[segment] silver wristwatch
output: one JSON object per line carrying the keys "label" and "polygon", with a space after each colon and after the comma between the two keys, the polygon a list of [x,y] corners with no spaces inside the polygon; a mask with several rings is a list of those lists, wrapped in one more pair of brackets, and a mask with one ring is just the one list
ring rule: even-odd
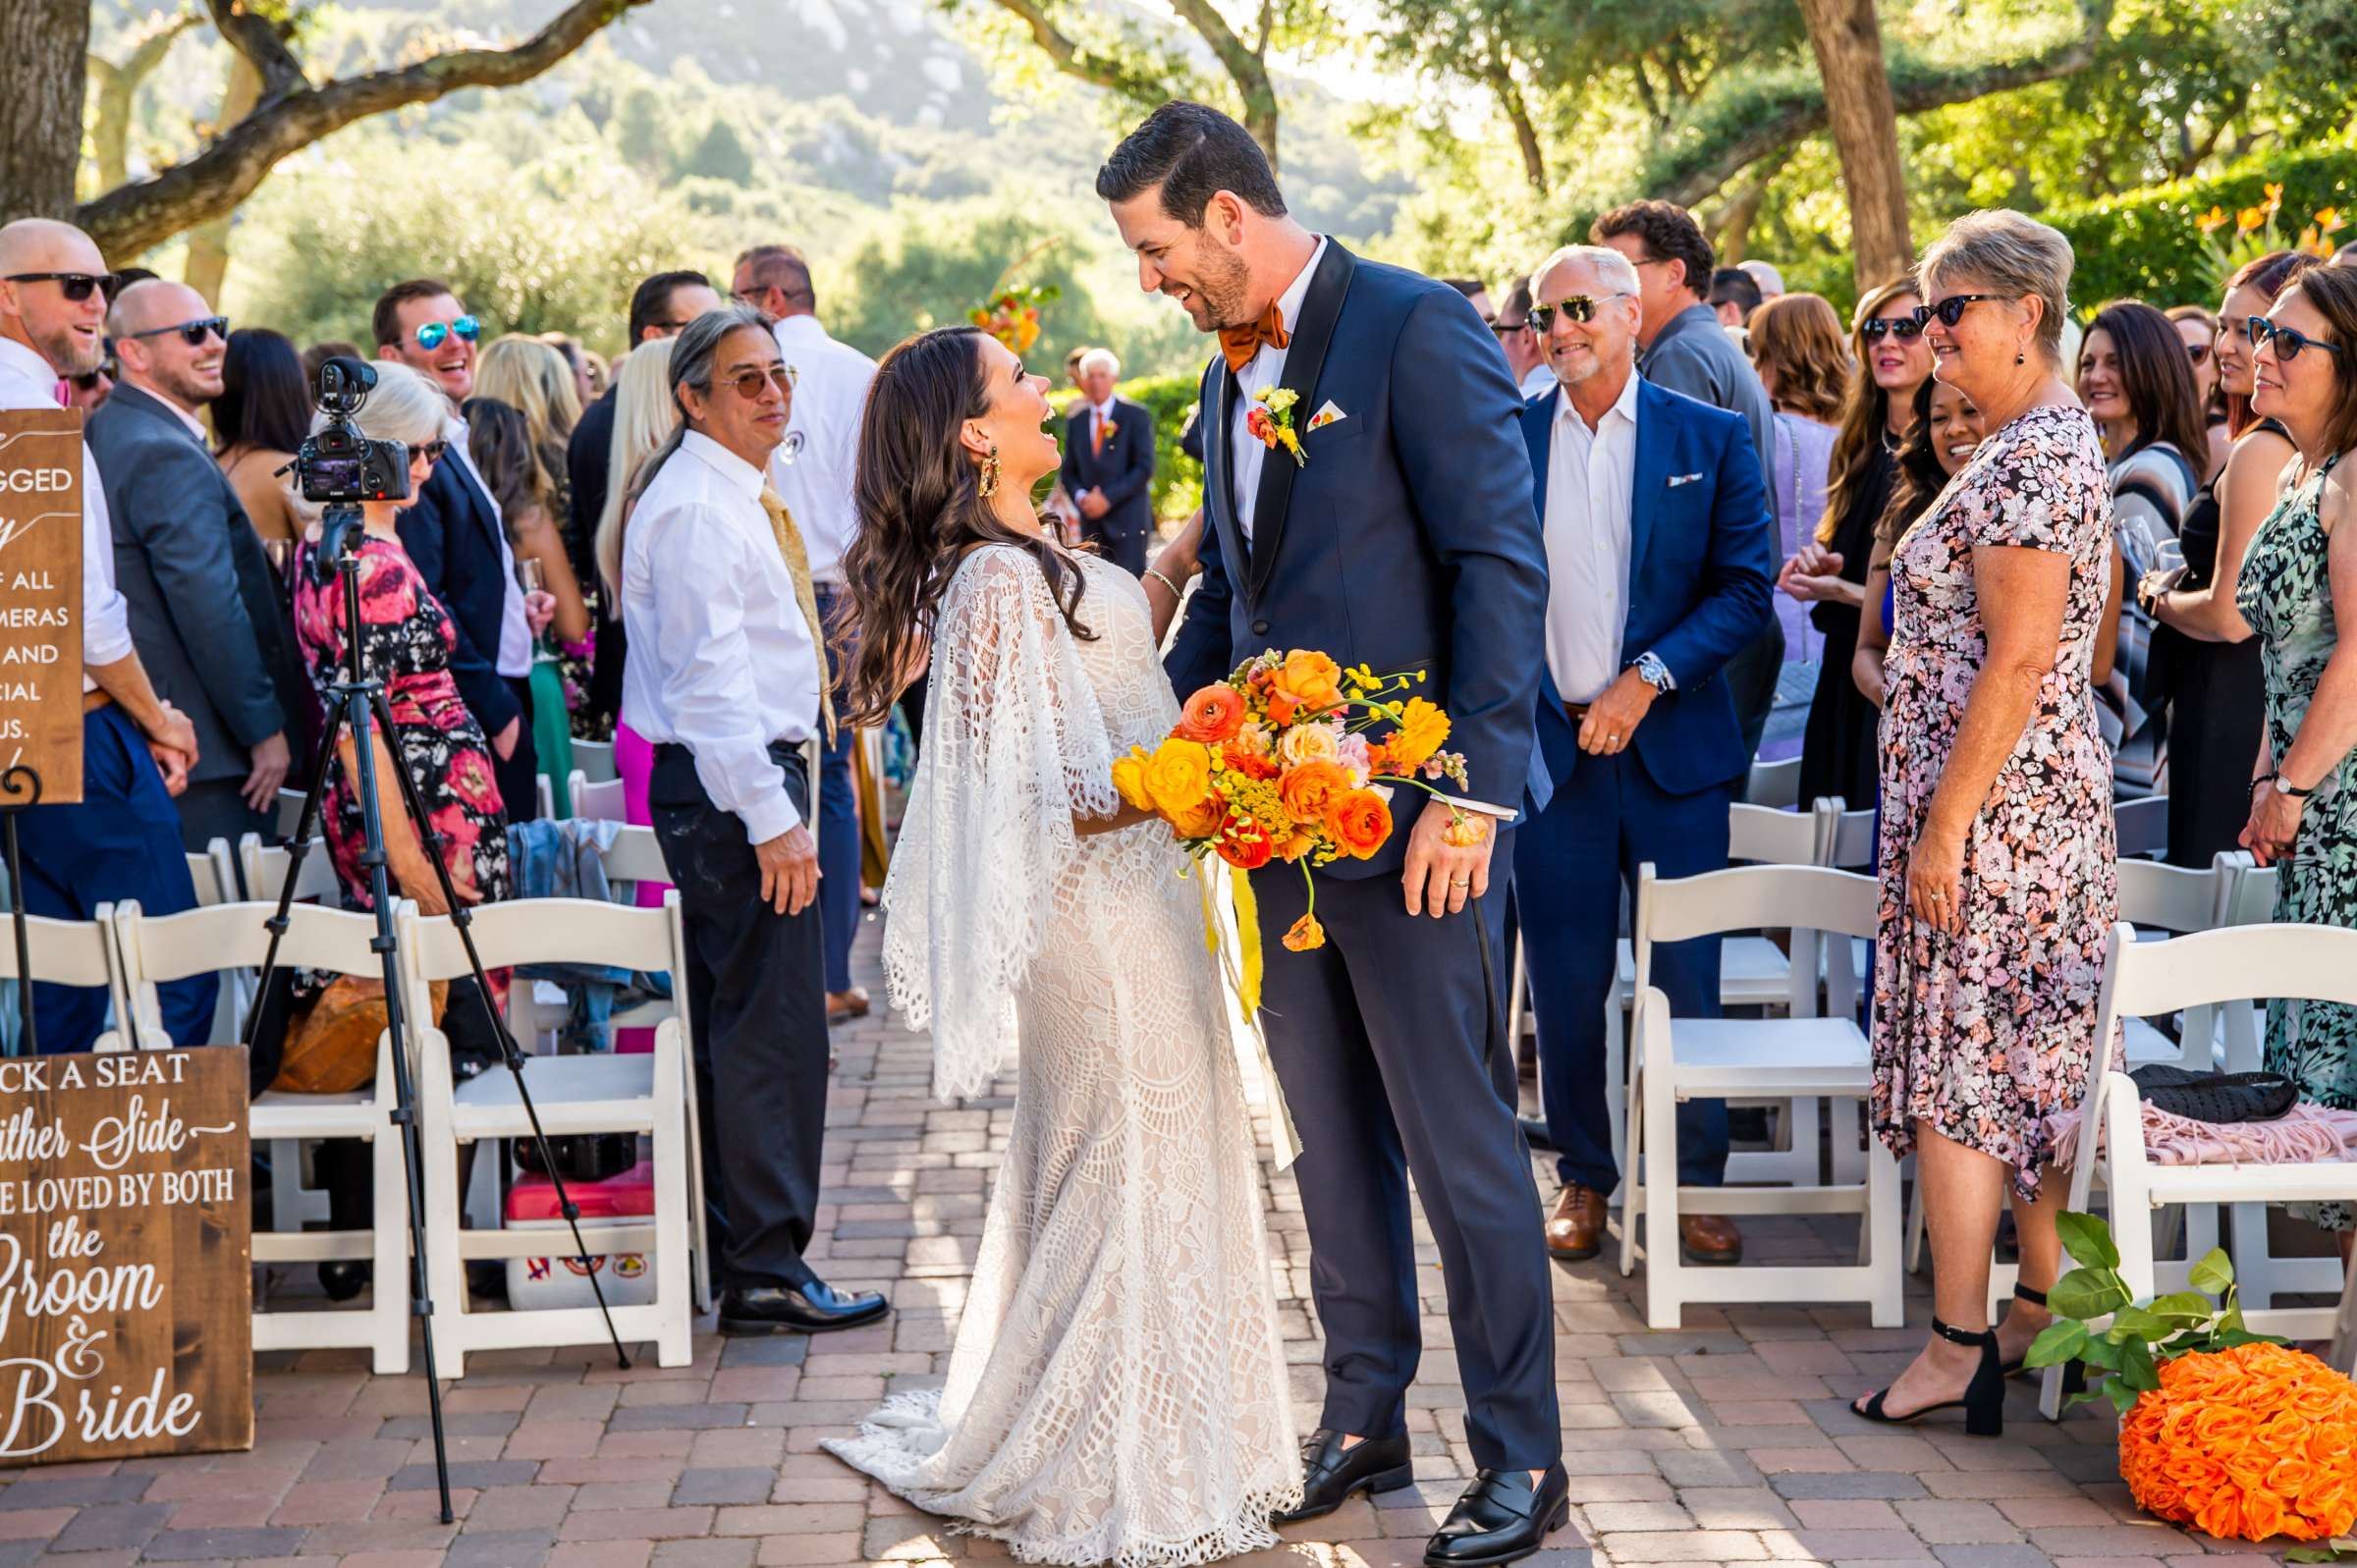
{"label": "silver wristwatch", "polygon": [[1648,651],[1639,656],[1632,667],[1644,681],[1660,693],[1668,693],[1675,688],[1670,670],[1658,654]]}

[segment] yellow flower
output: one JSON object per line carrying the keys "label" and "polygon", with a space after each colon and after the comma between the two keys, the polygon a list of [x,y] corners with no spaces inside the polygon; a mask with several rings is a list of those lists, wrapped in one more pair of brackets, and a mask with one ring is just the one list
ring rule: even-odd
{"label": "yellow flower", "polygon": [[1387,742],[1388,753],[1404,771],[1418,768],[1445,744],[1451,730],[1451,720],[1446,712],[1425,698],[1410,698],[1403,708],[1398,727]]}
{"label": "yellow flower", "polygon": [[2271,216],[2280,207],[2283,198],[2284,187],[2281,183],[2270,183],[2264,186],[2265,205]]}
{"label": "yellow flower", "polygon": [[2331,234],[2344,227],[2344,220],[2338,208],[2330,206],[2318,210],[2314,215],[2316,222],[2323,234]]}
{"label": "yellow flower", "polygon": [[2230,220],[2228,214],[2220,207],[2215,205],[2209,212],[2196,220],[2198,229],[2206,236],[2226,225]]}
{"label": "yellow flower", "polygon": [[1133,746],[1128,756],[1117,760],[1112,767],[1112,779],[1123,800],[1132,807],[1143,810],[1155,810],[1155,804],[1145,785],[1145,770],[1149,761],[1148,755],[1142,748]]}
{"label": "yellow flower", "polygon": [[1173,819],[1187,814],[1208,796],[1211,785],[1211,755],[1208,747],[1196,742],[1173,738],[1164,740],[1144,765],[1142,784],[1155,808]]}
{"label": "yellow flower", "polygon": [[2266,209],[2259,207],[2247,207],[2238,212],[2236,223],[2238,233],[2248,233],[2258,230],[2268,222],[2269,214]]}

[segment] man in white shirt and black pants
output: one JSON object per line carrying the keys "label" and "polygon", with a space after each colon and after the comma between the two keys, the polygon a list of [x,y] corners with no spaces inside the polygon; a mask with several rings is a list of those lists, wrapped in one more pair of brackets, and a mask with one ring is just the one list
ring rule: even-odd
{"label": "man in white shirt and black pants", "polygon": [[813,1234],[829,1073],[817,853],[808,825],[811,786],[800,746],[832,726],[803,543],[792,516],[765,480],[770,458],[786,434],[792,402],[788,374],[765,315],[737,305],[701,315],[676,339],[669,372],[684,425],[645,467],[622,546],[622,609],[630,650],[622,718],[656,746],[649,809],[683,906],[708,1205],[718,1196],[726,1213],[720,1328],[730,1334],[822,1331],[875,1322],[887,1312],[881,1294],[839,1292],[817,1279],[801,1256]]}
{"label": "man in white shirt and black pants", "polygon": [[[849,597],[842,563],[858,527],[853,488],[858,432],[876,363],[861,352],[830,338],[817,318],[809,269],[798,251],[786,244],[765,244],[748,249],[737,260],[731,286],[735,299],[772,317],[774,338],[794,382],[786,435],[768,463],[769,481],[791,513],[804,540],[818,612],[831,639],[843,639],[836,651],[837,684],[831,695],[839,706],[848,699],[841,680],[850,664]],[[826,738],[819,784],[822,880],[819,892],[829,1023],[867,1014],[870,1000],[850,979],[850,952],[859,920],[861,839],[854,802],[850,752],[855,733],[848,726]]]}

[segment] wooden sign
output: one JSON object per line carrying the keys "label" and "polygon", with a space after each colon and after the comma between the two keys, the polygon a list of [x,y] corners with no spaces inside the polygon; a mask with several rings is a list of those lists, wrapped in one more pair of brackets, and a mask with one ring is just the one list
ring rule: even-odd
{"label": "wooden sign", "polygon": [[56,1462],[251,1448],[253,1437],[247,1051],[241,1046],[0,1058],[0,1464]]}
{"label": "wooden sign", "polygon": [[[43,803],[73,803],[82,799],[82,568],[84,469],[80,410],[62,408],[0,410],[0,770],[25,765],[38,771]],[[20,791],[9,791],[0,803],[25,804]]]}

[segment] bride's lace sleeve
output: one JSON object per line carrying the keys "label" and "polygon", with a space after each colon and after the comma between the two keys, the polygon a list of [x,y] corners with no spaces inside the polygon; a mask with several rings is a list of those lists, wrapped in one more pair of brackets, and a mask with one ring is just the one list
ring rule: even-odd
{"label": "bride's lace sleeve", "polygon": [[980,1095],[1007,1064],[1015,1041],[1014,996],[1043,944],[1054,904],[1079,846],[1071,816],[1111,816],[1122,804],[1111,781],[1112,749],[1098,701],[1039,566],[1020,551],[993,547],[976,552],[953,579],[938,613],[918,769],[887,880],[884,953],[891,995],[911,1029],[931,1029],[935,1047],[935,1093],[946,1100]]}

